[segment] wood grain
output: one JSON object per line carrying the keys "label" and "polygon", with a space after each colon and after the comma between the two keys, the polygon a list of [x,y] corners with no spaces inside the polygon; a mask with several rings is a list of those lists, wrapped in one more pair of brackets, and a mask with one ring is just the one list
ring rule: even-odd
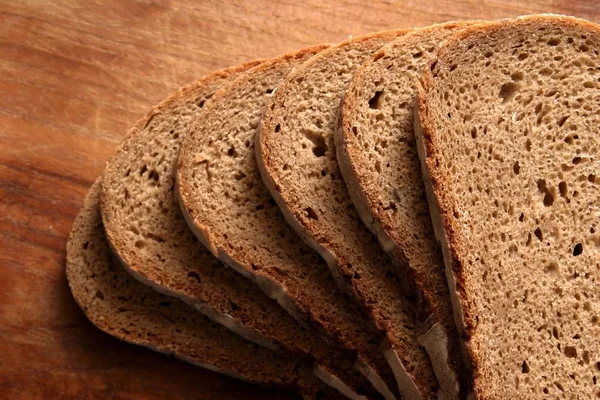
{"label": "wood grain", "polygon": [[436,22],[473,18],[494,19],[540,12],[565,13],[600,22],[600,4],[596,1],[518,0],[350,1],[323,2],[319,0],[245,1],[129,1],[63,0],[50,2],[2,0],[0,8],[0,397],[10,399],[147,399],[170,398],[193,399],[243,399],[292,398],[285,394],[255,387],[120,342],[98,331],[86,321],[69,294],[64,273],[65,241],[85,193],[120,140],[149,107],[179,87],[211,71],[251,59],[274,56],[288,50],[322,42],[335,42],[352,35],[393,28],[421,26]]}

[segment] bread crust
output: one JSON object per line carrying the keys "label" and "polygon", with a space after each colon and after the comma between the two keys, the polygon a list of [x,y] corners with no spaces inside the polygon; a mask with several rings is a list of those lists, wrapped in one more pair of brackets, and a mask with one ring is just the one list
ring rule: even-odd
{"label": "bread crust", "polygon": [[585,31],[592,31],[600,34],[600,27],[588,21],[572,17],[548,14],[541,14],[491,22],[467,28],[449,38],[424,70],[418,85],[418,99],[415,109],[415,118],[420,122],[416,132],[417,142],[425,184],[436,235],[442,247],[447,277],[450,285],[456,322],[460,329],[468,360],[472,369],[473,393],[475,399],[497,399],[498,390],[481,369],[481,360],[486,357],[481,346],[486,339],[477,336],[479,320],[476,310],[477,294],[473,292],[469,273],[465,268],[465,258],[469,251],[469,243],[461,234],[461,229],[452,213],[459,208],[459,201],[454,197],[453,192],[449,187],[449,181],[440,168],[440,153],[444,146],[431,116],[430,103],[430,94],[435,87],[433,73],[438,63],[457,49],[466,48],[465,42],[469,39],[488,36],[492,33],[505,30],[544,26],[575,27]]}

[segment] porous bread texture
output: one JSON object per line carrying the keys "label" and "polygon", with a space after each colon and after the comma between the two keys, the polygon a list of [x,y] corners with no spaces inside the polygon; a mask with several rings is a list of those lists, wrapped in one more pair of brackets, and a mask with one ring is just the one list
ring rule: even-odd
{"label": "porous bread texture", "polygon": [[182,209],[199,239],[220,259],[245,276],[254,280],[270,297],[274,298],[289,312],[299,320],[323,331],[339,344],[358,353],[365,364],[363,371],[387,398],[394,397],[386,387],[394,387],[390,369],[381,356],[381,337],[368,320],[361,315],[349,298],[338,290],[323,260],[309,247],[305,246],[285,221],[266,187],[262,183],[256,164],[254,153],[254,137],[264,108],[273,92],[290,70],[326,47],[318,46],[291,53],[264,63],[248,72],[214,95],[201,116],[191,128],[181,148],[177,177],[178,193]]}
{"label": "porous bread texture", "polygon": [[262,119],[260,132],[256,139],[256,155],[262,178],[281,209],[286,219],[302,238],[326,259],[340,287],[350,293],[367,312],[380,330],[385,333],[388,342],[399,358],[393,365],[399,363],[403,366],[394,371],[409,383],[398,388],[406,398],[431,398],[435,396],[438,386],[429,360],[418,342],[414,305],[410,303],[388,257],[382,250],[375,236],[362,224],[349,196],[337,164],[334,139],[338,111],[344,91],[353,74],[365,59],[386,43],[403,35],[407,31],[393,31],[351,39],[321,52],[290,73],[278,88]]}
{"label": "porous bread texture", "polygon": [[600,397],[600,318],[600,242],[598,220],[600,213],[600,188],[596,177],[600,168],[598,130],[600,119],[599,65],[600,27],[583,20],[560,16],[542,15],[497,22],[467,29],[448,40],[422,75],[419,91],[417,141],[435,227],[441,241],[457,319],[464,329],[467,350],[474,369],[474,395],[478,399],[543,398],[590,399]]}
{"label": "porous bread texture", "polygon": [[285,357],[245,340],[196,312],[179,300],[156,292],[137,281],[127,274],[111,251],[104,235],[99,206],[100,181],[96,181],[90,190],[82,208],[74,223],[67,245],[66,270],[69,285],[76,301],[90,321],[100,329],[119,339],[176,357],[204,368],[263,385],[273,385],[298,390],[307,398],[316,399],[337,395],[316,379],[308,368],[289,358]]}
{"label": "porous bread texture", "polygon": [[[261,63],[256,61],[211,74],[181,89],[158,105],[133,128],[107,165],[102,184],[101,207],[105,230],[112,247],[130,273],[139,280],[161,292],[178,297],[210,318],[246,338],[271,349],[282,350],[297,356],[313,358],[321,365],[321,376],[354,398],[360,398],[360,394],[376,395],[368,382],[355,368],[352,353],[328,341],[324,335],[317,335],[303,327],[274,301],[266,296],[258,287],[218,261],[196,238],[185,222],[174,194],[176,162],[181,143],[192,122],[200,113],[206,101],[221,87],[245,71]],[[348,388],[341,387],[343,381]]]}
{"label": "porous bread texture", "polygon": [[433,233],[414,138],[412,110],[416,95],[415,79],[438,46],[452,34],[474,23],[466,21],[448,23],[417,29],[390,43],[373,54],[354,75],[346,91],[335,135],[338,162],[352,200],[365,224],[376,234],[383,248],[392,257],[403,280],[414,284],[424,308],[419,321],[422,328],[434,324],[420,339],[429,355],[443,392],[450,397],[464,396],[468,382],[460,382],[466,375],[462,363],[458,336],[454,322],[441,251]]}

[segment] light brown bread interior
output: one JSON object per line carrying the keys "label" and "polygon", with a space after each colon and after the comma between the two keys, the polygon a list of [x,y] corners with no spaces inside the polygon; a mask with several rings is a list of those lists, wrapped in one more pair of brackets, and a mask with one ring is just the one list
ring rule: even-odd
{"label": "light brown bread interior", "polygon": [[67,245],[66,273],[74,298],[91,322],[106,333],[125,341],[161,352],[209,369],[258,384],[279,386],[300,391],[307,398],[313,399],[334,397],[339,398],[337,394],[314,377],[311,368],[245,340],[196,312],[179,300],[159,293],[140,283],[127,274],[111,251],[104,235],[99,206],[100,183],[96,182],[89,191],[81,211],[75,221]]}
{"label": "light brown bread interior", "polygon": [[263,117],[260,133],[256,138],[256,152],[258,164],[264,181],[290,224],[307,243],[321,253],[328,263],[340,287],[348,291],[366,311],[380,330],[384,332],[396,358],[392,363],[401,386],[399,391],[407,398],[434,398],[438,388],[430,362],[418,341],[415,311],[390,260],[380,247],[376,237],[362,224],[351,200],[337,164],[334,137],[338,110],[345,90],[354,73],[365,59],[382,46],[405,33],[396,31],[354,38],[321,52],[288,75],[275,94]]}
{"label": "light brown bread interior", "polygon": [[460,378],[466,376],[462,363],[457,332],[454,322],[441,251],[433,233],[414,137],[412,110],[416,95],[415,81],[435,50],[446,38],[473,23],[469,22],[450,23],[417,29],[387,45],[372,55],[355,74],[345,94],[339,128],[336,132],[336,147],[340,168],[352,199],[365,223],[377,236],[384,249],[396,261],[397,269],[404,281],[414,282],[424,308],[420,323],[425,328],[430,328],[420,339],[427,350],[443,391],[450,397],[464,396],[468,383],[463,381],[462,395],[460,391]]}
{"label": "light brown bread interior", "polygon": [[220,259],[245,276],[252,279],[268,294],[299,320],[328,334],[338,343],[358,353],[364,364],[363,371],[387,398],[394,397],[388,388],[395,386],[391,371],[381,356],[381,336],[367,319],[362,316],[350,299],[338,290],[325,263],[313,250],[305,246],[285,221],[266,187],[262,183],[254,155],[254,138],[264,107],[277,87],[289,71],[325,47],[320,46],[285,55],[254,68],[214,95],[184,141],[181,149],[177,174],[178,191],[183,211],[200,240]]}
{"label": "light brown bread interior", "polygon": [[592,399],[600,397],[600,307],[600,241],[598,221],[600,198],[597,176],[600,165],[598,127],[600,123],[600,27],[586,21],[565,17],[544,15],[507,20],[468,29],[447,41],[421,78],[418,108],[420,126],[416,133],[436,233],[441,241],[457,318],[464,330],[466,345],[474,371],[474,394],[479,399],[534,398]]}
{"label": "light brown bread interior", "polygon": [[273,300],[269,298],[255,285],[220,262],[198,241],[185,222],[174,195],[176,162],[181,143],[190,125],[200,113],[204,105],[217,90],[243,72],[259,64],[252,61],[241,66],[213,73],[180,90],[153,108],[151,112],[133,128],[107,165],[102,185],[101,207],[105,230],[110,243],[128,271],[139,280],[166,294],[178,297],[212,319],[248,339],[270,348],[285,351],[298,357],[314,358],[321,367],[319,376],[354,398],[360,398],[361,394],[377,397],[367,379],[354,368],[355,358],[352,353],[303,327]]}

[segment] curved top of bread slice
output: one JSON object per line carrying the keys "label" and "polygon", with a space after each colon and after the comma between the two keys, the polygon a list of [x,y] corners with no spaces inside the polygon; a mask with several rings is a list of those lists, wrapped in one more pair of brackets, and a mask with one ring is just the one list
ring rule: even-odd
{"label": "curved top of bread slice", "polygon": [[320,328],[342,345],[359,352],[385,381],[389,385],[388,369],[379,350],[380,337],[368,321],[336,287],[324,262],[313,250],[303,244],[281,216],[280,212],[260,178],[254,155],[254,137],[264,108],[273,92],[290,70],[326,47],[318,46],[282,56],[262,64],[254,68],[214,95],[201,116],[191,128],[181,148],[177,177],[178,191],[183,212],[189,219],[190,225],[202,242],[219,258],[245,276],[253,279],[269,296],[274,298],[296,318]]}
{"label": "curved top of bread slice", "polygon": [[417,340],[418,334],[415,324],[414,307],[404,298],[402,285],[395,273],[391,261],[380,247],[375,236],[362,224],[350,199],[336,160],[334,141],[337,114],[344,91],[353,74],[374,51],[405,33],[396,31],[354,38],[323,51],[289,74],[279,87],[263,118],[256,145],[258,165],[264,180],[288,221],[306,241],[327,260],[334,275],[339,277],[340,286],[352,293],[387,337],[405,370],[410,384],[399,387],[402,394],[409,398],[431,398],[437,391],[437,383],[429,360]]}
{"label": "curved top of bread slice", "polygon": [[317,335],[303,327],[273,300],[269,298],[255,285],[217,260],[196,238],[187,226],[174,195],[175,171],[180,145],[190,125],[200,112],[204,104],[218,89],[241,73],[260,63],[251,62],[241,66],[213,73],[181,89],[152,109],[150,113],[133,128],[107,165],[102,184],[101,207],[107,236],[115,252],[122,260],[126,269],[138,279],[161,292],[178,297],[213,319],[246,338],[272,349],[278,348],[301,357],[308,355],[321,365],[322,372],[331,375],[327,381],[347,393],[348,388],[340,387],[340,379],[359,393],[373,394],[369,384],[355,369],[352,354],[338,346],[330,344],[325,336]]}
{"label": "curved top of bread slice", "polygon": [[[385,250],[397,263],[408,267],[399,270],[405,279],[414,282],[427,311],[425,315],[431,315],[437,331],[443,335],[444,340],[424,338],[435,369],[442,388],[448,393],[458,386],[459,378],[464,375],[447,283],[445,278],[442,255],[432,229],[413,133],[413,107],[416,96],[415,80],[431,55],[444,40],[473,22],[451,22],[417,29],[377,51],[355,74],[345,94],[340,127],[336,131],[336,150],[341,171],[353,201],[365,224],[376,234]],[[436,357],[441,351],[444,357]]]}
{"label": "curved top of bread slice", "polygon": [[177,357],[202,367],[262,385],[274,385],[299,390],[308,398],[322,398],[337,395],[313,376],[309,368],[301,367],[297,362],[245,340],[196,312],[179,300],[159,293],[140,283],[127,274],[111,251],[103,232],[99,206],[100,184],[98,180],[90,189],[82,208],[74,223],[67,245],[66,273],[74,298],[91,322],[106,333],[125,341]]}
{"label": "curved top of bread slice", "polygon": [[476,397],[489,399],[557,397],[590,399],[600,396],[600,320],[600,188],[597,176],[600,169],[600,56],[600,27],[585,21],[568,17],[541,15],[501,21],[467,29],[446,41],[422,76],[418,107],[421,128],[416,131],[427,187],[431,190],[430,203],[434,226],[441,242],[458,318],[465,330],[467,350],[474,368],[474,389]]}

